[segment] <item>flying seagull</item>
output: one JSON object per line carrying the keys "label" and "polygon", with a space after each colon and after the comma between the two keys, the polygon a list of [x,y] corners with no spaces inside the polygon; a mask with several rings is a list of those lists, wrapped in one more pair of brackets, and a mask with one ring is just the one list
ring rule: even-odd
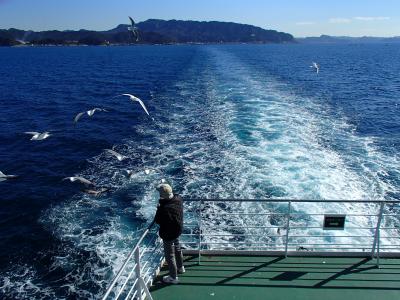
{"label": "flying seagull", "polygon": [[126,156],[122,155],[119,153],[113,150],[109,149],[105,149],[105,151],[114,156],[119,160],[117,161],[121,161],[127,158]]}
{"label": "flying seagull", "polygon": [[132,178],[134,174],[134,171],[132,170],[125,170],[126,174],[127,177]]}
{"label": "flying seagull", "polygon": [[0,171],[0,182],[3,181],[10,179],[14,179],[18,177],[17,175],[7,175]]}
{"label": "flying seagull", "polygon": [[139,40],[138,28],[135,25],[135,23],[133,19],[129,16],[128,16],[131,22],[131,26],[129,27],[128,28],[129,31],[131,31],[134,37],[136,42],[140,41]]}
{"label": "flying seagull", "polygon": [[128,96],[130,99],[131,100],[135,102],[139,102],[142,107],[147,114],[148,116],[149,114],[149,113],[147,109],[142,100],[135,96],[130,94],[123,94],[120,96]]}
{"label": "flying seagull", "polygon": [[76,124],[81,117],[86,113],[89,117],[92,117],[96,111],[100,111],[107,112],[107,110],[99,108],[94,108],[94,109],[86,111],[87,112],[81,112],[76,115],[74,119],[74,123]]}
{"label": "flying seagull", "polygon": [[102,195],[102,194],[107,192],[110,191],[110,188],[101,188],[97,190],[93,189],[84,189],[83,192],[90,195],[95,195],[93,196],[98,197]]}
{"label": "flying seagull", "polygon": [[31,140],[39,141],[47,139],[51,134],[48,132],[38,133],[40,132],[25,132],[25,134],[33,135],[31,136],[33,137],[29,140]]}
{"label": "flying seagull", "polygon": [[95,186],[95,184],[88,180],[82,177],[67,177],[63,179],[63,181],[68,180],[71,182],[73,182],[77,181],[85,185],[90,186]]}
{"label": "flying seagull", "polygon": [[315,63],[317,62],[312,62],[312,65],[310,67],[315,69],[318,75],[320,67],[319,64]]}

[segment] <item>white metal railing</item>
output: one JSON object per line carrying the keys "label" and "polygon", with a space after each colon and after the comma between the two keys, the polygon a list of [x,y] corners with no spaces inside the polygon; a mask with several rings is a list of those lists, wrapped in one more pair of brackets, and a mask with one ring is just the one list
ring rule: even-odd
{"label": "white metal railing", "polygon": [[147,299],[152,300],[152,298],[148,288],[152,283],[152,281],[158,272],[164,258],[160,240],[156,233],[151,230],[154,224],[153,222],[143,233],[129,254],[121,267],[110,284],[102,299],[104,300],[109,299]]}
{"label": "white metal railing", "polygon": [[[255,254],[293,256],[355,256],[376,257],[378,267],[380,256],[393,256],[400,257],[400,202],[380,200],[280,200],[222,199],[190,199],[184,201],[185,221],[181,242],[185,253],[198,255],[199,263],[201,263],[201,254]],[[152,224],[143,233],[118,272],[104,295],[103,299],[152,299],[148,289],[164,258],[160,240],[155,232],[151,231]],[[323,217],[327,214],[346,214],[346,223],[343,230],[323,230]],[[312,205],[315,211],[307,212]]]}
{"label": "white metal railing", "polygon": [[[235,199],[191,199],[185,201],[185,231],[181,237],[182,244],[186,247],[186,253],[198,253],[200,263],[201,254],[252,254],[280,255],[289,256],[365,256],[376,257],[378,266],[380,256],[400,256],[400,201],[372,200],[291,200],[280,199],[270,200]],[[323,224],[323,217],[330,214],[342,214],[346,216],[346,222],[343,230],[325,230]],[[312,206],[314,210],[309,211]]]}

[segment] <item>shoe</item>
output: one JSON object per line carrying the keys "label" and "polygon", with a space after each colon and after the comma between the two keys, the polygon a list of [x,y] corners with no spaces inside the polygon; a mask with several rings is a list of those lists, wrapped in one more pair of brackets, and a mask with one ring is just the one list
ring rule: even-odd
{"label": "shoe", "polygon": [[176,271],[180,274],[181,274],[185,273],[185,269],[184,266],[183,266]]}
{"label": "shoe", "polygon": [[178,284],[179,282],[178,277],[175,279],[168,275],[163,277],[163,282],[165,283],[174,284]]}

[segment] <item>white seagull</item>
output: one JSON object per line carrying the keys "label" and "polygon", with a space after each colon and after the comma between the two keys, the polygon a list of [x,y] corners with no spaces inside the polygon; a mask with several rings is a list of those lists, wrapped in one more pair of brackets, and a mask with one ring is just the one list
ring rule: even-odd
{"label": "white seagull", "polygon": [[129,16],[128,16],[131,22],[131,26],[129,27],[128,28],[129,31],[131,31],[134,37],[136,42],[140,40],[139,39],[138,29],[135,25],[135,23],[133,19]]}
{"label": "white seagull", "polygon": [[148,116],[149,114],[149,113],[147,109],[142,100],[135,96],[130,94],[123,94],[120,96],[128,96],[130,99],[131,100],[135,102],[139,102],[142,107],[147,114]]}
{"label": "white seagull", "polygon": [[83,184],[88,185],[95,186],[95,184],[88,180],[82,177],[67,177],[63,179],[63,181],[68,180],[71,182],[73,182],[77,181]]}
{"label": "white seagull", "polygon": [[89,189],[87,189],[83,190],[83,192],[90,195],[95,195],[93,196],[98,197],[100,196],[104,193],[108,192],[111,189],[109,188],[100,188],[99,190]]}
{"label": "white seagull", "polygon": [[92,117],[96,111],[100,111],[107,112],[107,110],[99,108],[94,108],[94,109],[86,111],[87,112],[81,112],[76,115],[74,119],[74,123],[76,124],[81,117],[86,113],[89,117]]}
{"label": "white seagull", "polygon": [[133,170],[125,170],[127,177],[132,178],[134,174]]}
{"label": "white seagull", "polygon": [[41,141],[39,140],[44,140],[51,136],[52,135],[48,132],[38,133],[40,132],[25,132],[25,134],[33,135],[31,136],[33,137],[29,140]]}
{"label": "white seagull", "polygon": [[117,161],[121,161],[127,158],[127,157],[113,150],[109,149],[105,149],[105,151],[114,156],[119,160]]}
{"label": "white seagull", "polygon": [[320,67],[319,64],[315,63],[317,62],[312,62],[312,65],[310,67],[315,69],[318,75]]}
{"label": "white seagull", "polygon": [[17,175],[7,175],[0,171],[0,182],[3,181],[10,179],[14,179],[18,177]]}

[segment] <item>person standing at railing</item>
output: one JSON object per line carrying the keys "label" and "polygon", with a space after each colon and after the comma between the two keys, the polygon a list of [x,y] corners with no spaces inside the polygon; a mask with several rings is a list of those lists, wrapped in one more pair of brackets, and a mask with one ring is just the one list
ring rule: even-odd
{"label": "person standing at railing", "polygon": [[174,195],[171,186],[167,184],[162,184],[157,187],[160,197],[154,221],[159,225],[159,235],[163,241],[165,258],[167,262],[169,270],[169,275],[163,277],[163,281],[167,283],[175,284],[179,283],[177,273],[181,274],[185,272],[183,264],[183,257],[180,245],[179,238],[182,232],[183,226],[183,200],[178,194]]}

